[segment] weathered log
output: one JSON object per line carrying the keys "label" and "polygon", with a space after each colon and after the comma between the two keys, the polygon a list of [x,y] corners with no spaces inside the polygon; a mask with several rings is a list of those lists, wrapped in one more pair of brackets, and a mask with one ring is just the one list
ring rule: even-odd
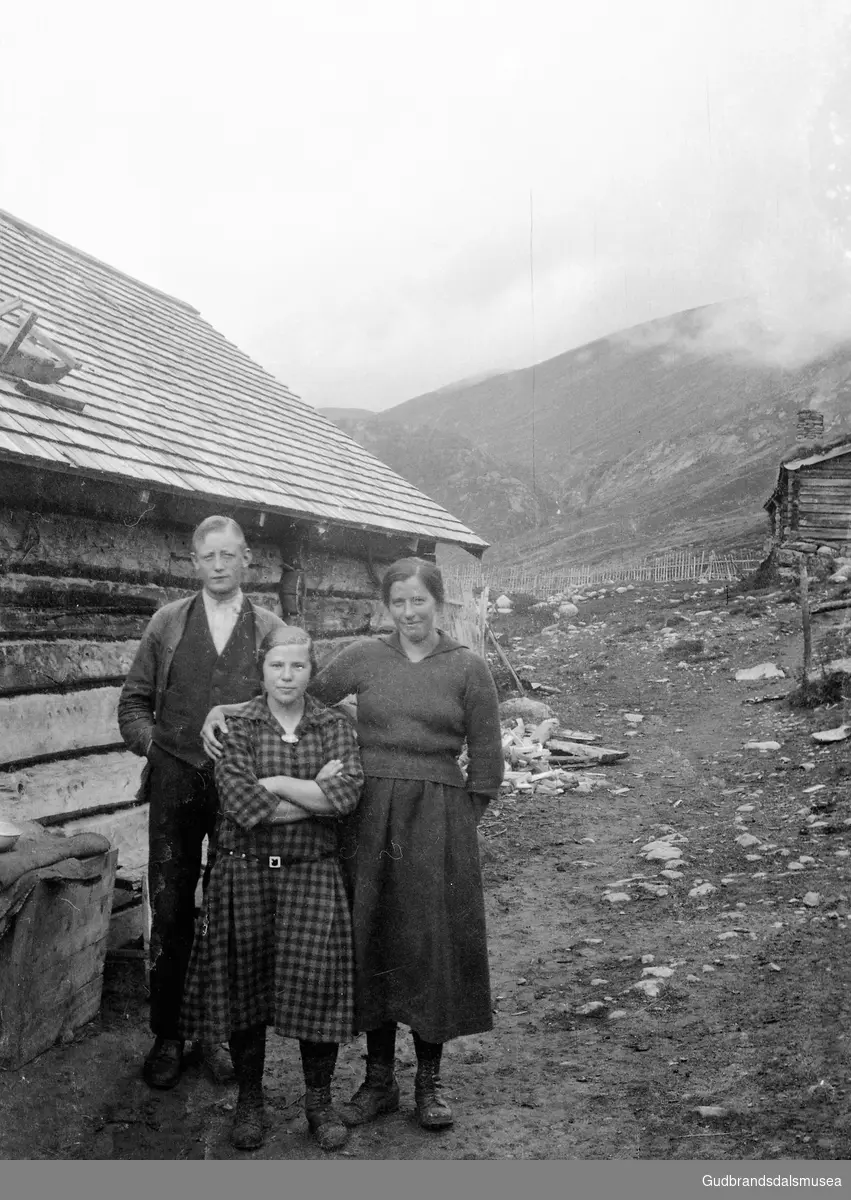
{"label": "weathered log", "polygon": [[[123,601],[103,597],[103,593],[92,593],[86,598],[85,587],[92,581],[57,581],[73,585],[66,590],[60,587],[51,598],[49,591],[43,597],[56,600],[58,607],[37,606],[31,607],[22,604],[23,597],[19,595],[15,604],[7,606],[0,604],[0,635],[34,638],[67,637],[118,639],[140,637],[157,605],[147,606],[147,611],[127,612],[118,607]],[[280,600],[276,592],[249,592],[249,597],[254,603],[282,615]],[[191,595],[189,590],[164,588],[160,590],[164,601]],[[100,583],[100,587],[122,588],[130,585]],[[29,593],[31,599],[36,597],[36,588]],[[75,585],[80,585],[79,595],[75,591]]]}
{"label": "weathered log", "polygon": [[108,805],[118,806],[134,803],[137,794],[144,760],[126,750],[110,752],[39,764],[17,770],[0,773],[0,812],[11,821],[26,821],[66,813],[69,818],[82,810]]}
{"label": "weathered log", "polygon": [[610,749],[559,738],[551,738],[547,743],[547,748],[553,751],[583,760],[603,765],[620,761],[628,757],[628,752]]}
{"label": "weathered log", "polygon": [[35,694],[0,699],[0,729],[3,733],[0,743],[0,764],[12,764],[43,756],[112,745],[121,745],[121,739],[117,723],[116,710],[120,687],[103,687],[62,694]]}
{"label": "weathered log", "polygon": [[851,608],[851,599],[846,600],[837,600],[824,602],[813,606],[810,611],[814,614],[836,610]]}
{"label": "weathered log", "polygon": [[158,586],[76,578],[71,579],[17,574],[7,574],[0,579],[0,605],[38,609],[58,608],[71,611],[75,609],[139,613],[150,616],[161,605],[186,593],[182,590],[162,588]]}
{"label": "weathered log", "polygon": [[34,639],[73,638],[114,640],[140,637],[150,618],[145,614],[131,614],[94,610],[90,611],[54,609],[0,608],[0,638],[30,638]]}
{"label": "weathered log", "polygon": [[[0,567],[7,571],[25,571],[32,574],[58,575],[145,582],[193,588],[196,576],[191,559],[190,532],[165,528],[144,521],[133,524],[62,513],[34,513],[6,507],[0,509]],[[249,587],[277,583],[281,576],[281,553],[277,546],[262,542],[249,534],[252,561],[247,580]]]}
{"label": "weathered log", "polygon": [[92,680],[116,681],[126,675],[139,644],[137,640],[107,641],[77,640],[64,638],[50,641],[28,640],[0,641],[0,693],[53,689]]}

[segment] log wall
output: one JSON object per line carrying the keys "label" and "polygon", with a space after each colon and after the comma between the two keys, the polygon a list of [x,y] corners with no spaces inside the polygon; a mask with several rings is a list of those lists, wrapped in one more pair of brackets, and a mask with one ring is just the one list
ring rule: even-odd
{"label": "log wall", "polygon": [[118,852],[118,880],[138,886],[147,862],[147,810],[136,800],[143,761],[123,748],[115,711],[121,686],[148,620],[164,602],[197,590],[189,551],[192,527],[215,510],[234,516],[245,529],[253,559],[245,589],[253,600],[306,627],[316,639],[320,661],[350,638],[388,627],[379,595],[381,573],[388,563],[408,553],[433,553],[433,545],[333,528],[329,531],[277,517],[260,526],[258,515],[133,493],[114,484],[72,480],[4,465],[0,484],[0,815],[18,823],[35,820],[68,833],[88,829],[106,834]]}
{"label": "log wall", "polygon": [[788,474],[782,508],[783,534],[841,549],[851,544],[851,454],[804,467]]}

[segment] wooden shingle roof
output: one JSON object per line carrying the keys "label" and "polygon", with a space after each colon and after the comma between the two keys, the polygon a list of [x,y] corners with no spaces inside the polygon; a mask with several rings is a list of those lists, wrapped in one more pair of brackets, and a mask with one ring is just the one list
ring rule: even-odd
{"label": "wooden shingle roof", "polygon": [[[28,310],[38,312],[38,327],[80,364],[57,384],[43,388],[67,402],[45,403],[37,390],[0,373],[0,460],[15,460],[163,489],[315,520],[457,544],[479,554],[487,544],[434,501],[383,464],[213,329],[192,307],[134,279],[0,211],[0,303],[19,296]],[[20,313],[3,316],[1,344],[20,321]]]}

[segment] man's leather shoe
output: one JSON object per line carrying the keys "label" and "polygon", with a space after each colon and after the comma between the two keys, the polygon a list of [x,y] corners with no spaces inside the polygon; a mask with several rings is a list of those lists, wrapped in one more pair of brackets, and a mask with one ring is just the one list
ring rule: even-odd
{"label": "man's leather shoe", "polygon": [[143,1077],[149,1086],[160,1089],[169,1089],[174,1087],[179,1080],[183,1064],[183,1042],[158,1037],[145,1060],[143,1068]]}

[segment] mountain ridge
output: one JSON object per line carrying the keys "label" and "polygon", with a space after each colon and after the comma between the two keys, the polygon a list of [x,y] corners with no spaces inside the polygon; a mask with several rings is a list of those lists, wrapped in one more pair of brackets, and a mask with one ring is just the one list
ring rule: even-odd
{"label": "mountain ridge", "polygon": [[[824,413],[826,438],[844,430],[851,405],[851,340],[806,363],[788,365],[778,353],[759,362],[756,353],[765,351],[764,336],[739,301],[690,309],[612,334],[534,365],[443,386],[362,420],[361,435],[369,428],[373,451],[398,470],[404,444],[419,473],[413,482],[491,541],[490,561],[533,561],[542,566],[599,560],[609,554],[635,554],[694,544],[758,544],[769,532],[762,506],[773,487],[782,453],[796,442],[796,412],[814,406]],[[448,457],[420,453],[429,437]],[[734,351],[718,335],[735,328]],[[380,443],[393,447],[396,461],[387,460]],[[513,503],[512,520],[499,519]]]}

